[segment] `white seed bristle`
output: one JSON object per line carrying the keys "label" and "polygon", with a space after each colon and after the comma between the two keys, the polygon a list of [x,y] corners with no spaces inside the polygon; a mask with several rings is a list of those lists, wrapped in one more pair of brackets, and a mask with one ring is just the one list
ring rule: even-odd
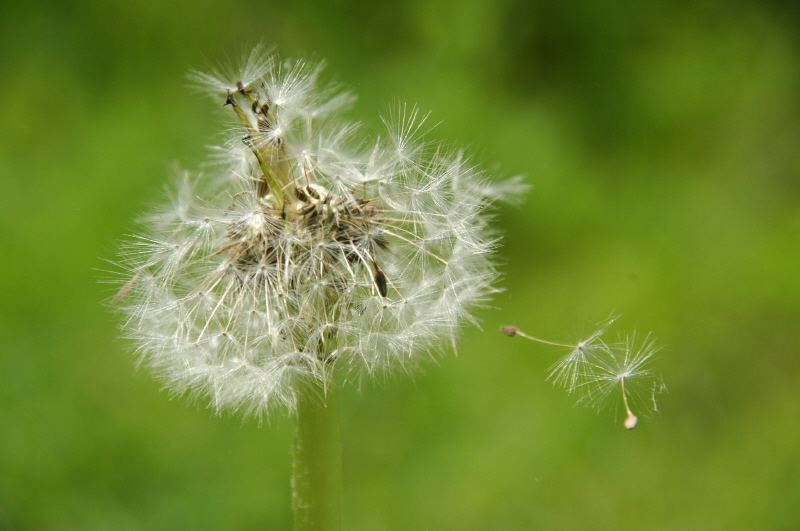
{"label": "white seed bristle", "polygon": [[455,342],[461,323],[473,321],[470,311],[489,300],[497,274],[490,259],[496,241],[483,214],[498,192],[462,153],[422,141],[418,111],[402,107],[385,140],[365,142],[355,137],[358,129],[333,115],[353,98],[316,87],[319,70],[302,62],[286,63],[258,48],[238,75],[194,74],[238,122],[227,142],[217,150],[222,169],[207,175],[183,176],[176,187],[170,204],[144,220],[142,234],[123,246],[120,259],[125,278],[114,301],[126,314],[123,330],[134,341],[139,358],[172,392],[210,398],[211,407],[260,417],[276,405],[294,410],[300,387],[312,381],[326,387],[335,367],[343,366],[348,374],[372,374],[392,369],[411,370],[434,351]]}

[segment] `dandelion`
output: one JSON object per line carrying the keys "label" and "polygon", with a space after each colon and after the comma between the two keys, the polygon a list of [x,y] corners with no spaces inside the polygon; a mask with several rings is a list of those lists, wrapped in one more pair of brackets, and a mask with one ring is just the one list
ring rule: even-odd
{"label": "dandelion", "polygon": [[[210,408],[261,418],[277,407],[299,415],[295,447],[295,517],[312,521],[316,508],[336,505],[336,495],[304,478],[318,470],[314,462],[335,437],[335,422],[324,416],[335,409],[335,371],[348,380],[395,370],[410,371],[444,347],[455,344],[461,324],[474,321],[471,312],[489,299],[497,275],[490,259],[496,240],[487,226],[486,209],[501,194],[520,190],[516,180],[494,186],[460,151],[422,139],[425,117],[401,105],[385,136],[368,142],[358,138],[358,127],[337,117],[353,97],[318,84],[321,67],[298,62],[283,62],[263,48],[256,48],[239,72],[194,74],[193,79],[229,110],[234,122],[212,168],[201,174],[184,173],[172,189],[170,204],[143,219],[143,230],[122,248],[123,285],[113,301],[126,315],[122,330],[134,343],[140,361],[175,394],[209,399]],[[334,455],[323,468],[337,467]]]}
{"label": "dandelion", "polygon": [[511,337],[519,336],[536,342],[569,349],[568,353],[558,360],[549,370],[549,377],[556,386],[564,388],[568,393],[578,395],[578,403],[584,403],[600,410],[615,396],[620,396],[626,413],[623,425],[630,430],[638,425],[638,418],[631,409],[632,402],[650,410],[657,411],[656,395],[667,390],[659,376],[649,366],[651,359],[660,349],[648,333],[642,342],[637,342],[635,333],[623,341],[608,344],[602,340],[602,336],[618,317],[612,316],[599,324],[593,333],[583,340],[574,345],[543,340],[523,333],[520,329],[510,326],[502,327],[501,331]]}
{"label": "dandelion", "polygon": [[592,362],[585,374],[585,380],[582,384],[587,390],[583,398],[588,404],[601,409],[618,388],[627,415],[624,424],[627,429],[635,428],[639,419],[631,410],[630,403],[637,402],[657,411],[656,395],[666,390],[660,378],[649,366],[651,359],[660,349],[649,334],[639,343],[634,333],[623,341],[606,347],[599,355],[593,357]]}

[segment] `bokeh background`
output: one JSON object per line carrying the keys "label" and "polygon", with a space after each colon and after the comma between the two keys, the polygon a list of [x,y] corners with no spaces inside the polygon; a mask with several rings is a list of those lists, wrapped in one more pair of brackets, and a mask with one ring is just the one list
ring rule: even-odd
{"label": "bokeh background", "polygon": [[[484,329],[467,329],[457,356],[450,354],[418,376],[345,389],[341,405],[347,530],[681,529],[800,529],[800,55],[800,4],[786,0],[669,1],[585,0],[550,2],[516,0],[324,2],[227,0],[3,1],[0,8],[0,530],[237,530],[290,528],[290,420],[277,415],[263,425],[215,415],[201,405],[170,399],[147,374],[137,373],[127,345],[116,338],[119,317],[102,304],[113,293],[97,280],[136,216],[160,199],[173,165],[197,169],[221,123],[211,103],[187,89],[186,71],[234,58],[255,43],[275,44],[283,56],[327,58],[329,76],[360,95],[351,117],[378,132],[380,114],[398,100],[416,104],[440,123],[430,135],[472,146],[478,160],[500,175],[525,174],[531,187],[522,204],[498,210],[504,293],[480,317]],[[498,333],[500,324],[516,324],[533,335],[568,341],[584,322],[603,319],[614,311],[623,315],[611,332],[653,331],[665,347],[656,364],[669,388],[657,415],[630,433],[621,426],[622,412],[586,410],[545,380],[546,370],[561,352]]]}

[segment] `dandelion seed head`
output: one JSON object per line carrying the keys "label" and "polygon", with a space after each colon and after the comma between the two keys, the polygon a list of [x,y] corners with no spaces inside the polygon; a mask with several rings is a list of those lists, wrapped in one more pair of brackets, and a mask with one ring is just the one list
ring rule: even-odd
{"label": "dandelion seed head", "polygon": [[396,370],[410,371],[456,341],[460,325],[474,321],[473,310],[489,301],[497,274],[490,258],[497,242],[484,215],[497,196],[487,177],[458,150],[425,141],[418,111],[402,106],[391,120],[387,137],[366,142],[357,136],[358,128],[336,116],[336,111],[353,99],[318,85],[320,66],[281,61],[262,48],[255,49],[238,73],[215,71],[191,76],[224,105],[238,122],[223,145],[216,149],[216,164],[204,174],[183,173],[170,193],[170,203],[143,219],[141,232],[122,246],[119,260],[125,275],[114,302],[124,313],[123,333],[133,341],[139,359],[171,392],[206,398],[213,409],[262,416],[275,407],[294,410],[299,392],[316,385],[327,386],[337,368],[352,379]]}

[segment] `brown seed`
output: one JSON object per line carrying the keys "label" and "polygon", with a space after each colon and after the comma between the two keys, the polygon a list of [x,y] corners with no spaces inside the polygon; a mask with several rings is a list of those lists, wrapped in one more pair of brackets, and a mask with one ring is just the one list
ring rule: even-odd
{"label": "brown seed", "polygon": [[514,337],[520,334],[520,330],[516,327],[512,326],[504,326],[500,328],[502,332],[510,337]]}
{"label": "brown seed", "polygon": [[379,292],[381,296],[385,298],[387,295],[387,279],[385,274],[380,268],[376,268],[374,279]]}
{"label": "brown seed", "polygon": [[138,273],[122,287],[112,300],[112,304],[115,305],[117,304],[129,293],[138,277]]}

